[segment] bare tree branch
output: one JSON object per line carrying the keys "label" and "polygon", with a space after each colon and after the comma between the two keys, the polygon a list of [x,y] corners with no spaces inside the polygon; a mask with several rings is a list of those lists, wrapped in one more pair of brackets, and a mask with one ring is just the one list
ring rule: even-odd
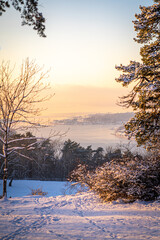
{"label": "bare tree branch", "polygon": [[3,167],[4,165],[4,181],[3,196],[7,195],[6,194],[6,186],[7,172],[8,158],[11,154],[16,153],[28,159],[31,158],[20,152],[25,149],[28,151],[34,148],[35,145],[42,141],[47,140],[43,138],[37,138],[33,136],[17,138],[13,139],[13,135],[14,130],[19,129],[24,130],[30,126],[41,126],[40,122],[33,121],[33,116],[37,116],[41,113],[41,109],[36,106],[36,104],[45,101],[51,97],[49,96],[45,97],[41,96],[43,91],[48,89],[49,85],[44,83],[44,79],[48,76],[48,72],[44,73],[42,72],[42,68],[38,67],[33,61],[31,62],[27,59],[22,65],[20,73],[17,78],[12,78],[13,69],[10,69],[10,64],[3,62],[0,67],[0,132],[2,133],[0,138],[0,142],[2,145],[3,153],[0,153],[0,155],[4,160]]}

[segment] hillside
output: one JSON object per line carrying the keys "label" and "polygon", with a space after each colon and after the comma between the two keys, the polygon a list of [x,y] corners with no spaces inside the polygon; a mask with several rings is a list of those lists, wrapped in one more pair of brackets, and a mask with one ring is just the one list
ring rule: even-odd
{"label": "hillside", "polygon": [[100,124],[98,125],[115,124],[121,124],[127,122],[130,118],[134,116],[134,113],[130,112],[132,113],[110,113],[102,114],[96,113],[98,114],[92,114],[85,116],[78,116],[65,119],[57,120],[54,121],[54,124],[69,125],[93,125]]}
{"label": "hillside", "polygon": [[[0,200],[0,239],[23,239],[27,240],[31,239],[68,240],[72,239],[73,240],[107,240],[111,239],[132,240],[138,239],[144,240],[151,239],[158,240],[160,233],[159,225],[160,215],[160,205],[158,201],[146,203],[144,202],[137,202],[129,204],[124,204],[120,202],[106,203],[101,203],[97,197],[92,192],[84,192],[74,195],[66,195],[46,197],[26,195],[28,196],[10,198],[7,200]],[[43,182],[44,189],[45,191],[45,183],[50,195],[59,184],[60,183],[54,182],[47,187],[47,182]],[[34,189],[36,181],[30,181],[30,187]],[[14,185],[15,191],[19,190],[17,189],[15,180]],[[25,184],[21,184],[22,188],[21,193],[25,187]]]}

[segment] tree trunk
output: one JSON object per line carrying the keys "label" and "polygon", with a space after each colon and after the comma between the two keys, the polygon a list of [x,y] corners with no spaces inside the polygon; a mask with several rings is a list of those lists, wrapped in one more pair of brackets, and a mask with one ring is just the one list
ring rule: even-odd
{"label": "tree trunk", "polygon": [[10,188],[12,185],[13,177],[11,177],[9,184]]}
{"label": "tree trunk", "polygon": [[[7,165],[8,159],[7,160],[8,156],[8,153],[7,155],[8,148],[8,144],[6,143],[3,149],[3,152],[5,156],[4,163],[4,169],[3,184],[3,197],[7,197],[7,179],[8,169],[7,167],[8,163]],[[6,138],[7,140],[7,137]]]}
{"label": "tree trunk", "polygon": [[3,181],[3,197],[7,197],[7,168],[4,168],[4,172]]}

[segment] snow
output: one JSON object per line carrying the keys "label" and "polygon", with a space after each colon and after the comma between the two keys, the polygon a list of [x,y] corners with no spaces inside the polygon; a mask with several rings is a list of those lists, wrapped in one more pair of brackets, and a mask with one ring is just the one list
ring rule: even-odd
{"label": "snow", "polygon": [[[48,193],[47,196],[47,197],[60,195],[66,194],[70,194],[71,193],[71,189],[69,189],[69,185],[65,182],[51,181],[46,181],[28,180],[13,180],[12,185],[12,187],[7,186],[7,194],[8,198],[13,197],[21,197],[32,194],[31,193],[31,190],[34,189],[41,188],[43,191]],[[0,180],[0,195],[2,195],[2,180]]]}
{"label": "snow", "polygon": [[[159,223],[160,217],[160,204],[158,201],[150,202],[142,202],[138,201],[130,204],[124,204],[119,201],[110,203],[102,203],[92,192],[85,192],[68,195],[63,195],[64,187],[66,187],[66,182],[30,181],[13,181],[13,185],[10,189],[8,186],[8,198],[11,194],[12,198],[6,200],[0,199],[0,239],[26,239],[24,240],[33,239],[68,240],[102,240],[107,239],[136,240],[146,239],[158,240],[160,235]],[[44,197],[40,196],[34,196],[30,195],[30,188],[34,189],[41,186],[44,191],[48,191],[48,195]],[[2,189],[2,181],[0,187]]]}

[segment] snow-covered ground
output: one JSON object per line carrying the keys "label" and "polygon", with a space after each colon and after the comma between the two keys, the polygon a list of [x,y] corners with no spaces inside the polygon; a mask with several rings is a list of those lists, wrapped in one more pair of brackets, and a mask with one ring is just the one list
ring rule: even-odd
{"label": "snow-covered ground", "polygon": [[[63,195],[67,194],[76,193],[76,189],[73,189],[73,191],[70,187],[70,183],[66,182],[50,181],[46,181],[28,180],[13,180],[12,187],[9,187],[7,183],[7,196],[8,198],[13,197],[21,197],[32,194],[31,193],[32,189],[36,189],[40,188],[43,191],[47,193],[46,197],[54,196]],[[2,180],[0,180],[0,194],[1,196],[3,191],[2,184]]]}
{"label": "snow-covered ground", "polygon": [[[137,202],[130,204],[123,204],[119,202],[109,203],[101,203],[97,197],[92,193],[87,192],[69,195],[62,195],[64,192],[65,182],[51,182],[29,181],[13,181],[13,186],[8,189],[8,197],[11,196],[13,197],[6,200],[0,199],[0,239],[26,239],[33,239],[68,240],[80,240],[87,239],[91,240],[118,239],[125,240],[146,239],[158,240],[160,235],[159,223],[160,217],[160,202],[157,201],[148,203],[142,202]],[[33,196],[29,195],[31,190],[36,188],[40,186],[43,190],[48,192],[48,195],[44,197],[38,196]],[[1,183],[0,188],[3,187]]]}

